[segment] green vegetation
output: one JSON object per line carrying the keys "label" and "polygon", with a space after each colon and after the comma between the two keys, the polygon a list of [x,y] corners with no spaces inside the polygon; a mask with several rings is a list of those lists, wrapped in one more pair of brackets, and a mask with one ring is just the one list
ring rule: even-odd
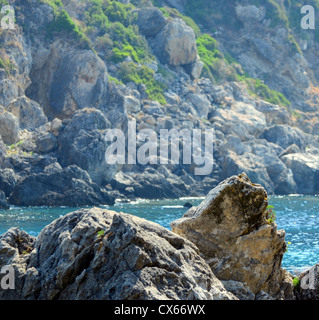
{"label": "green vegetation", "polygon": [[111,24],[109,31],[110,36],[114,44],[113,48],[112,57],[112,61],[117,62],[123,61],[126,57],[130,56],[136,63],[144,63],[149,61],[154,60],[154,58],[149,49],[145,38],[139,35],[137,25],[131,25],[126,27],[120,22],[116,22]]}
{"label": "green vegetation", "polygon": [[109,81],[113,82],[118,85],[119,85],[123,84],[122,81],[121,81],[115,77],[109,76]]}
{"label": "green vegetation", "polygon": [[268,224],[271,224],[275,222],[276,218],[276,212],[274,211],[274,207],[270,205],[266,208],[266,217]]}
{"label": "green vegetation", "polygon": [[297,53],[301,54],[302,56],[302,52],[300,48],[300,47],[295,39],[295,37],[291,34],[289,35],[288,36],[288,41],[291,46],[291,52],[292,54]]}
{"label": "green vegetation", "polygon": [[[3,6],[10,5],[10,3],[8,1],[4,0],[0,0],[0,10]],[[0,21],[6,14],[7,12],[8,14],[8,10],[6,13],[0,13]],[[0,31],[2,31],[1,29],[0,27]]]}
{"label": "green vegetation", "polygon": [[302,16],[300,10],[302,6],[306,4],[309,5],[313,6],[315,8],[315,12],[318,13],[319,11],[319,1],[317,0],[310,0],[305,3],[304,1],[298,0],[286,0],[285,3],[286,10],[289,21],[289,28],[297,35],[301,38],[306,39],[309,37],[309,34],[314,33],[315,39],[318,43],[319,41],[319,29],[315,27],[315,30],[304,30],[300,27],[300,23]]}
{"label": "green vegetation", "polygon": [[203,34],[197,38],[197,45],[198,53],[202,62],[204,62],[204,68],[203,66],[202,76],[206,77],[216,82],[219,82],[223,80],[233,81],[237,79],[236,76],[236,71],[233,66],[234,61],[231,61],[229,54],[227,60],[222,53],[218,49],[218,44],[216,40],[207,34]]}
{"label": "green vegetation", "polygon": [[[140,35],[136,23],[136,15],[133,11],[135,7],[130,4],[126,5],[116,1],[102,0],[90,0],[85,15],[84,22],[86,26],[85,33],[90,37],[93,42],[95,47],[99,48],[101,47],[100,40],[107,40],[106,44],[110,44],[108,49],[112,49],[111,56],[112,61],[118,63],[124,60],[129,56],[137,63],[144,63],[153,59],[154,59],[149,49],[145,38]],[[94,37],[96,33],[98,33],[98,37]]]}
{"label": "green vegetation", "polygon": [[177,10],[173,8],[164,7],[160,8],[166,18],[179,18],[183,20],[186,24],[194,30],[196,36],[198,36],[202,33],[201,32],[200,28],[191,17],[183,15]]}
{"label": "green vegetation", "polygon": [[146,40],[140,33],[136,24],[137,16],[134,12],[135,6],[132,4],[123,4],[117,1],[103,0],[90,0],[88,3],[88,9],[85,14],[84,24],[86,25],[85,30],[86,35],[90,38],[97,50],[106,52],[105,58],[119,65],[119,72],[110,80],[116,83],[125,83],[132,82],[138,85],[142,83],[147,87],[146,92],[150,99],[156,100],[163,104],[166,104],[163,94],[165,87],[163,84],[155,80],[153,71],[149,68],[142,65],[155,59],[151,52]]}
{"label": "green vegetation", "polygon": [[147,87],[146,93],[149,95],[149,99],[156,100],[162,104],[167,104],[163,94],[166,87],[163,83],[159,82],[154,79],[154,71],[149,68],[150,67],[144,66],[138,66],[132,62],[124,62],[120,64],[119,77],[123,82],[125,84],[131,82],[135,83],[136,85],[143,84]]}
{"label": "green vegetation", "polygon": [[258,96],[269,102],[269,103],[283,106],[288,107],[290,106],[290,103],[285,96],[281,93],[271,89],[266,85],[263,83],[258,79],[253,79],[251,80],[250,80],[254,88],[254,93]]}
{"label": "green vegetation", "polygon": [[172,72],[165,68],[161,65],[159,63],[158,67],[158,71],[157,72],[162,75],[164,79],[169,80],[173,80],[174,78],[174,74]]}
{"label": "green vegetation", "polygon": [[[4,0],[0,0],[0,10],[3,6],[7,5],[10,5],[8,1]],[[1,19],[4,15],[5,14],[1,14],[0,12],[0,17]]]}
{"label": "green vegetation", "polygon": [[293,280],[293,286],[297,289],[299,289],[300,285],[300,279],[298,277],[294,277]]}
{"label": "green vegetation", "polygon": [[7,156],[12,156],[10,155],[18,154],[20,150],[20,147],[23,143],[23,141],[20,141],[14,144],[10,145],[7,146]]}
{"label": "green vegetation", "polygon": [[97,237],[100,239],[104,237],[105,235],[105,231],[104,230],[100,230],[97,234]]}
{"label": "green vegetation", "polygon": [[63,9],[59,12],[58,12],[53,23],[51,25],[50,23],[49,30],[51,32],[62,32],[75,33],[79,32],[78,28],[77,27],[66,11]]}
{"label": "green vegetation", "polygon": [[[313,32],[315,36],[315,40],[319,43],[319,32],[318,28],[312,31],[308,30],[303,30],[300,26],[302,15],[300,11],[301,7],[306,4],[314,7],[317,13],[319,9],[319,0],[310,0],[306,3],[301,0],[287,0],[280,2],[273,0],[255,0],[254,3],[258,6],[264,5],[267,8],[266,18],[271,20],[271,27],[274,27],[278,25],[282,25],[288,29],[292,30],[295,34],[302,38],[306,39],[309,35],[309,33]],[[297,52],[301,52],[300,48],[292,34],[288,35],[288,42],[291,43]]]}
{"label": "green vegetation", "polygon": [[[118,71],[113,74],[111,80],[117,84],[131,82],[138,85],[142,83],[146,85],[146,91],[150,98],[166,104],[163,94],[166,85],[155,80],[153,71],[144,65],[148,62],[155,60],[145,38],[138,32],[136,6],[140,7],[147,4],[147,0],[133,0],[128,4],[110,0],[86,0],[87,7],[84,13],[84,18],[81,22],[81,27],[74,22],[65,10],[61,0],[38,0],[52,6],[55,16],[54,22],[48,26],[48,35],[51,36],[55,33],[63,33],[78,42],[83,42],[86,46],[94,49],[102,58],[118,65]],[[212,31],[225,17],[229,17],[228,23],[231,28],[236,28],[240,27],[233,11],[234,7],[222,1],[208,2],[204,0],[185,0],[185,13],[181,14],[178,10],[164,7],[162,0],[152,0],[153,4],[159,7],[166,18],[180,18],[195,31],[198,53],[204,64],[202,76],[209,78],[215,83],[239,80],[247,83],[250,93],[263,99],[273,104],[289,107],[290,103],[283,94],[271,89],[260,80],[251,78],[243,72],[240,66],[230,54],[221,52],[218,47],[218,42],[210,35],[202,32],[201,28]],[[271,19],[271,26],[282,25],[286,27],[296,24],[301,19],[296,16],[296,8],[301,5],[301,1],[295,0],[288,0],[278,3],[274,0],[254,0],[251,2],[257,6],[263,5],[267,8],[266,18]],[[290,32],[287,41],[291,45],[291,53],[302,53],[293,33]],[[163,67],[159,65],[159,73],[166,79],[171,79],[172,75]],[[311,0],[315,5],[319,7],[319,0]]]}
{"label": "green vegetation", "polygon": [[52,6],[54,13],[54,20],[48,25],[47,30],[47,37],[52,39],[53,34],[58,33],[63,33],[79,43],[81,47],[86,48],[90,48],[90,42],[88,38],[84,34],[77,26],[63,7],[63,6],[60,0],[53,1],[45,1]]}
{"label": "green vegetation", "polygon": [[[205,34],[197,38],[197,47],[200,58],[204,63],[204,66],[202,75],[206,77],[211,79],[215,79],[219,77],[218,71],[217,67],[222,57],[221,53],[218,51],[217,46],[217,41],[208,35],[206,34]],[[217,75],[216,73],[217,70]]]}
{"label": "green vegetation", "polygon": [[274,27],[278,25],[282,25],[286,27],[289,27],[289,22],[288,18],[286,14],[286,9],[282,3],[278,3],[278,1],[274,0],[256,0],[252,1],[252,3],[259,7],[260,6],[264,6],[266,9],[266,19],[272,20],[271,21],[270,27]]}
{"label": "green vegetation", "polygon": [[248,91],[249,91],[251,95],[256,96],[270,103],[275,105],[279,105],[287,108],[291,106],[291,104],[289,100],[281,93],[275,90],[271,89],[259,79],[255,79],[251,78],[246,74],[242,76],[238,76],[238,80],[241,81],[245,82],[248,86]]}
{"label": "green vegetation", "polygon": [[215,17],[215,13],[217,13],[216,8],[212,9],[214,4],[210,4],[205,0],[199,0],[193,1],[187,0],[185,4],[185,14],[190,17],[196,22],[199,24],[202,24],[207,27],[212,25],[212,22]]}
{"label": "green vegetation", "polygon": [[0,68],[5,69],[6,73],[9,76],[10,75],[12,70],[13,70],[13,66],[10,60],[8,59],[4,59],[0,57]]}

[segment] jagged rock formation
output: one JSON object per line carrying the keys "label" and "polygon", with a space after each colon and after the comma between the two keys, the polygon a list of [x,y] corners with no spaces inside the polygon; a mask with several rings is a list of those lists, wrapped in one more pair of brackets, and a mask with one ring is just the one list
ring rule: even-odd
{"label": "jagged rock formation", "polygon": [[[267,209],[268,204],[266,190],[261,186],[252,183],[245,173],[227,179],[209,193],[206,198],[198,207],[190,209],[182,218],[171,223],[173,231],[196,244],[217,277],[227,283],[229,288],[233,286],[229,281],[239,282],[248,288],[248,292],[257,295],[261,292],[265,292],[275,299],[289,299],[293,298],[292,278],[285,270],[281,269],[281,262],[286,249],[286,244],[284,240],[285,232],[277,229],[276,224],[267,221]],[[239,290],[235,287],[234,291]]]}
{"label": "jagged rock formation", "polygon": [[221,300],[233,300],[237,299],[233,294],[227,291],[219,280],[215,277],[206,263],[200,256],[197,248],[193,244],[158,225],[130,215],[95,208],[93,209],[83,209],[67,215],[53,222],[42,230],[38,237],[34,238],[16,228],[11,229],[0,237],[0,267],[11,264],[15,268],[16,290],[0,290],[0,299],[33,299],[50,300],[54,299],[73,300],[81,299],[90,300],[110,299],[115,300],[145,300],[149,299],[162,300],[167,299],[180,300],[206,300],[210,299]]}

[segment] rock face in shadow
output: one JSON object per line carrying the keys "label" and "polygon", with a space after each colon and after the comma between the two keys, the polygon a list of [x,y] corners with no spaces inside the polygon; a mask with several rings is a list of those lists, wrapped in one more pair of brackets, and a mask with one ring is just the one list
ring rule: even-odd
{"label": "rock face in shadow", "polygon": [[281,268],[282,257],[286,250],[286,244],[284,240],[285,234],[284,230],[277,230],[276,224],[267,222],[267,210],[268,203],[266,190],[261,186],[252,183],[244,172],[240,175],[228,178],[209,193],[204,201],[197,207],[189,210],[184,217],[171,223],[172,230],[195,244],[203,255],[216,276],[221,280],[242,282],[255,295],[264,292],[276,299],[293,298],[292,281],[287,272]]}
{"label": "rock face in shadow", "polygon": [[57,40],[51,47],[49,52],[43,53],[39,63],[34,65],[31,73],[32,85],[28,88],[27,93],[34,100],[40,103],[49,119],[53,119],[56,117],[64,119],[72,117],[77,110],[90,106],[98,108],[104,104],[107,96],[107,86],[108,82],[107,69],[104,63],[90,50],[75,50],[70,47],[66,46],[64,42]]}
{"label": "rock face in shadow", "polygon": [[139,31],[146,36],[153,36],[155,35],[162,30],[166,23],[166,20],[162,12],[157,8],[144,8],[138,11],[138,21]]}
{"label": "rock face in shadow", "polygon": [[108,146],[106,139],[104,138],[106,129],[110,128],[110,123],[105,117],[101,111],[93,108],[86,108],[76,112],[68,125],[59,137],[59,141],[60,147],[58,152],[59,156],[59,159],[63,166],[76,165],[88,172],[93,182],[101,185],[106,181],[111,180],[115,174],[117,169],[117,165],[109,165],[106,160],[105,154]]}
{"label": "rock face in shadow", "polygon": [[9,209],[9,205],[7,204],[6,199],[4,192],[3,193],[0,189],[0,210],[3,209]]}
{"label": "rock face in shadow", "polygon": [[214,275],[205,261],[200,255],[196,246],[183,238],[154,223],[123,213],[117,213],[101,209],[95,208],[76,211],[56,220],[42,230],[38,237],[34,238],[16,228],[11,229],[0,237],[0,267],[10,264],[15,268],[16,290],[0,290],[0,299],[37,299],[48,300],[57,299],[72,300],[76,299],[95,300],[103,299],[122,300],[130,299],[139,300],[162,300],[166,299],[201,300],[211,299],[222,300],[237,299],[234,295],[226,290],[223,285]]}
{"label": "rock face in shadow", "polygon": [[22,206],[67,206],[76,207],[90,205],[98,205],[102,204],[113,205],[115,200],[108,194],[106,190],[93,183],[86,171],[85,171],[74,165],[73,165],[66,168],[53,170],[52,172],[36,173],[30,175],[16,184],[9,198],[9,203],[12,204]]}
{"label": "rock face in shadow", "polygon": [[293,153],[282,156],[281,158],[284,164],[292,171],[295,182],[296,180],[297,190],[298,193],[309,194],[317,194],[319,191],[319,154],[294,153]]}

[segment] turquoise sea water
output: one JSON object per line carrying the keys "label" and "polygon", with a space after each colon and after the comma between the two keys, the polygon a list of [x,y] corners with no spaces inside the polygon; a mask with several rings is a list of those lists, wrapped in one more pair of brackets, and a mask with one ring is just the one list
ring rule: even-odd
{"label": "turquoise sea water", "polygon": [[[269,197],[269,203],[275,207],[276,217],[277,228],[286,230],[286,242],[291,242],[283,260],[283,267],[295,274],[319,262],[319,196],[297,196],[277,196]],[[44,227],[54,220],[68,213],[78,209],[65,207],[59,208],[35,207],[37,208],[13,207],[9,210],[0,210],[0,235],[7,231],[10,227],[18,227],[36,237]],[[203,199],[184,198],[176,200],[140,201],[133,203],[118,203],[112,207],[105,207],[118,212],[122,211],[157,223],[170,230],[170,222],[171,222],[181,217],[188,210],[182,206],[186,202],[190,202],[194,205],[198,205]]]}

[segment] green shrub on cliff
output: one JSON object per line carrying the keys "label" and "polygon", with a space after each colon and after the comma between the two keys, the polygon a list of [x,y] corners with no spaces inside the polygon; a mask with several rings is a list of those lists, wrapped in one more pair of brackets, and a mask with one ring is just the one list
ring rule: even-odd
{"label": "green shrub on cliff", "polygon": [[200,28],[192,18],[188,16],[182,14],[176,9],[175,8],[161,7],[160,9],[165,17],[168,18],[179,18],[183,20],[187,26],[191,27],[194,30],[196,37],[200,35],[201,33],[201,32]]}
{"label": "green shrub on cliff", "polygon": [[290,103],[285,96],[281,93],[271,89],[266,85],[263,83],[258,79],[252,79],[251,81],[253,85],[254,89],[254,93],[258,96],[262,98],[270,103],[287,107],[291,106],[290,105]]}
{"label": "green shrub on cliff", "polygon": [[78,42],[82,47],[87,48],[91,47],[89,39],[85,35],[77,26],[71,18],[65,9],[57,9],[60,5],[60,1],[56,1],[51,3],[54,9],[54,19],[47,27],[47,35],[49,39],[56,33],[62,33],[74,40]]}
{"label": "green shrub on cliff", "polygon": [[133,14],[132,10],[134,9],[134,6],[130,4],[124,4],[120,2],[116,1],[104,1],[105,8],[104,10],[104,14],[108,17],[109,21],[114,22],[118,21],[120,22],[127,27],[132,24],[135,17]]}
{"label": "green shrub on cliff", "polygon": [[271,205],[269,205],[266,210],[266,217],[268,224],[271,224],[275,222],[276,218],[276,212],[274,211],[274,207]]}
{"label": "green shrub on cliff", "polygon": [[4,69],[6,73],[9,76],[10,75],[12,70],[13,70],[13,66],[11,60],[7,58],[8,59],[4,59],[0,57],[0,68]]}
{"label": "green shrub on cliff", "polygon": [[200,58],[204,65],[203,69],[202,76],[206,77],[217,82],[225,80],[230,80],[228,81],[236,80],[236,72],[232,65],[232,62],[228,62],[228,61],[224,56],[218,49],[218,45],[216,40],[207,34],[203,34],[197,38],[197,47]]}
{"label": "green shrub on cliff", "polygon": [[87,34],[98,48],[99,44],[98,41],[107,33],[112,44],[112,53],[110,57],[113,62],[118,63],[125,60],[129,56],[137,63],[142,63],[153,59],[153,57],[148,46],[145,38],[140,34],[136,24],[136,15],[134,12],[135,7],[131,4],[124,4],[118,1],[100,0],[91,0],[87,2],[87,9],[84,17],[85,29]]}
{"label": "green shrub on cliff", "polygon": [[147,87],[146,92],[148,95],[149,99],[155,100],[163,104],[167,103],[163,95],[164,89],[168,89],[160,82],[155,80],[154,75],[154,71],[149,68],[150,67],[144,66],[138,66],[132,62],[124,62],[120,65],[119,76],[120,80],[125,84],[131,82],[132,82],[138,85],[143,84]]}
{"label": "green shrub on cliff", "polygon": [[259,79],[255,79],[251,78],[246,74],[241,76],[237,76],[238,81],[242,81],[246,83],[248,86],[248,91],[249,91],[251,95],[256,96],[270,103],[276,105],[278,105],[289,108],[291,104],[289,100],[281,93],[277,91],[270,88]]}
{"label": "green shrub on cliff", "polygon": [[[164,85],[154,79],[154,72],[146,66],[140,66],[155,59],[151,52],[145,37],[140,34],[136,22],[137,15],[134,12],[135,6],[132,4],[124,4],[118,1],[102,0],[90,0],[88,3],[88,8],[85,13],[85,22],[87,35],[90,36],[96,48],[101,49],[109,50],[109,54],[105,58],[119,65],[119,71],[114,76],[124,83],[133,82],[137,84],[143,83],[147,89],[146,91],[150,99],[156,100],[163,104],[166,103],[163,95],[164,89]],[[133,60],[130,62],[125,61],[129,58]]]}
{"label": "green shrub on cliff", "polygon": [[300,278],[296,277],[294,277],[293,280],[293,286],[297,289],[301,288],[300,287]]}

